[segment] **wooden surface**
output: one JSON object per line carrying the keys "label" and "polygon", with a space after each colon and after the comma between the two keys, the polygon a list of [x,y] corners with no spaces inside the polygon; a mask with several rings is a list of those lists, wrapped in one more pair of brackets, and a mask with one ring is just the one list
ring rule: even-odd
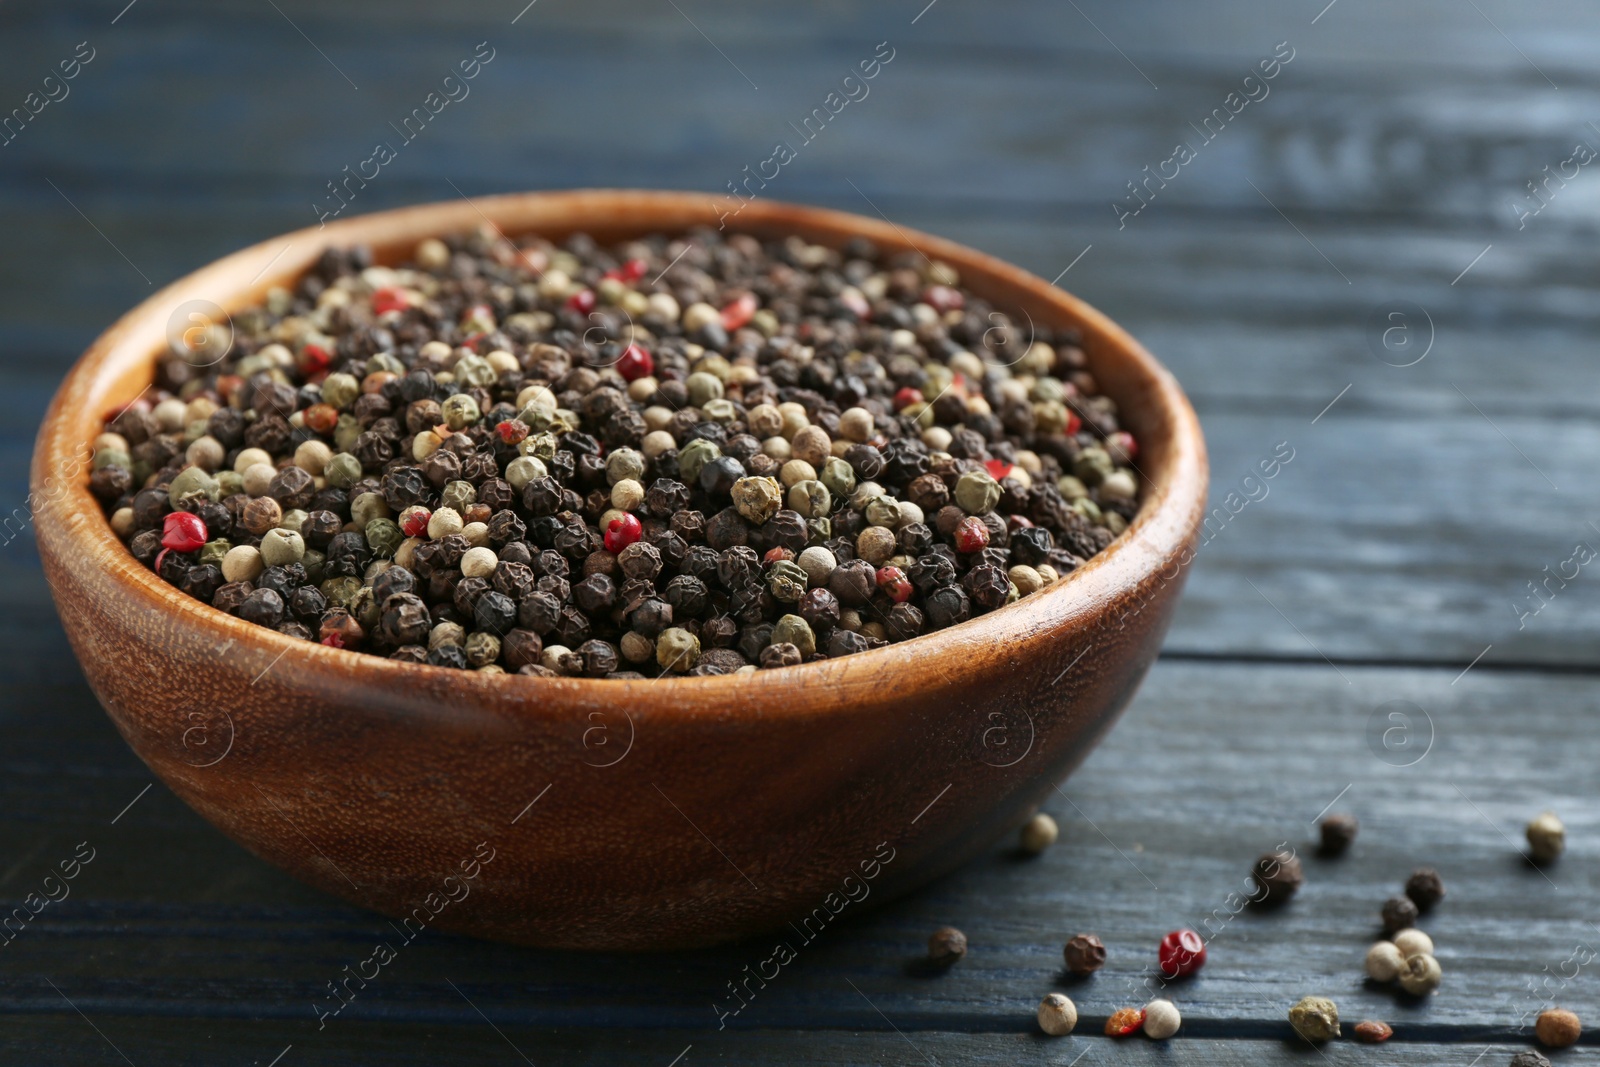
{"label": "wooden surface", "polygon": [[[1319,1063],[1281,1020],[1302,993],[1334,995],[1349,1018],[1386,1017],[1397,1035],[1383,1050],[1326,1047],[1329,1062],[1505,1063],[1540,983],[1581,945],[1598,947],[1593,701],[1600,609],[1586,572],[1519,627],[1527,586],[1600,537],[1594,479],[1600,177],[1585,168],[1519,231],[1511,201],[1580,139],[1600,148],[1593,6],[1562,2],[1299,2],[856,5],[627,4],[513,3],[348,5],[42,4],[0,4],[0,106],[13,107],[85,39],[96,57],[0,154],[0,516],[23,503],[31,437],[56,382],[85,343],[151,288],[240,246],[315,220],[309,204],[484,39],[497,58],[358,198],[352,210],[520,188],[643,184],[715,191],[759,161],[882,39],[896,58],[769,186],[773,196],[872,213],[960,240],[1056,278],[1125,324],[1179,374],[1199,410],[1211,449],[1215,505],[1280,440],[1296,459],[1202,549],[1166,650],[1129,716],[1051,804],[1064,841],[1036,862],[999,848],[934,888],[830,929],[721,1032],[711,1003],[771,946],[657,957],[563,956],[425,935],[320,1032],[312,1003],[387,932],[384,921],[307,890],[223,839],[151,780],[99,711],[60,633],[27,533],[0,547],[0,887],[13,908],[84,840],[97,851],[70,888],[0,952],[0,1062],[31,1063],[644,1063],[1100,1063]],[[1106,1041],[1091,1023],[1133,1001],[1162,931],[1224,911],[1254,855],[1285,840],[1304,847],[1318,811],[1338,800],[1365,823],[1354,853],[1338,863],[1307,859],[1307,889],[1282,913],[1237,915],[1220,928],[1203,975],[1173,990],[1188,1026],[1170,1047]],[[1419,862],[1439,866],[1451,894],[1425,926],[1437,939],[1446,984],[1421,1006],[1364,987],[1358,966],[1381,903]],[[1283,40],[1294,60],[1123,230],[1110,206]],[[1422,306],[1435,335],[1426,359],[1401,369],[1374,357],[1372,319],[1398,300]],[[1522,822],[1549,806],[1566,817],[1572,852],[1545,877],[1516,858]],[[929,928],[948,921],[967,930],[970,958],[938,978],[906,972]],[[1091,983],[1059,985],[1059,943],[1079,929],[1099,931],[1113,958]],[[1052,988],[1078,1000],[1084,1033],[1053,1042],[1032,1033],[1031,1008]],[[1369,743],[1369,725],[1407,700],[1424,758]],[[1560,987],[1561,1003],[1600,1017],[1592,963]],[[1559,1061],[1600,1061],[1588,1042]]]}

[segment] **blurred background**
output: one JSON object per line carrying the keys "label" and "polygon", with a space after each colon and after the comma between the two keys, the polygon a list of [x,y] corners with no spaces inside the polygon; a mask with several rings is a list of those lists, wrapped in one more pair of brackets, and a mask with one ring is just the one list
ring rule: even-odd
{"label": "blurred background", "polygon": [[[0,957],[1,1046],[44,1062],[175,1062],[303,1062],[465,1055],[569,1062],[620,1056],[786,1062],[987,1061],[998,1055],[1055,1062],[1065,1048],[1026,1038],[1060,943],[1080,923],[1148,938],[1209,911],[1239,884],[1253,854],[1297,833],[1336,792],[1391,838],[1364,878],[1239,982],[1195,986],[1190,1062],[1259,1061],[1292,1052],[1269,1035],[1307,968],[1366,998],[1349,958],[1419,848],[1445,841],[1498,877],[1457,913],[1483,1003],[1439,999],[1417,1022],[1416,1062],[1468,1062],[1455,1042],[1513,1038],[1525,978],[1595,932],[1580,919],[1593,898],[1564,877],[1537,932],[1488,932],[1493,914],[1547,888],[1508,861],[1522,821],[1568,794],[1568,827],[1579,828],[1598,739],[1587,718],[1600,652],[1600,604],[1574,554],[1599,542],[1596,257],[1600,12],[1576,0],[1243,0],[752,4],[719,1],[386,3],[2,0],[0,36],[0,519],[10,512],[0,553],[0,895],[22,899],[36,875],[86,835],[105,839],[92,881]],[[517,190],[620,185],[729,193],[783,142],[795,155],[758,195],[855,211],[960,240],[1056,281],[1122,322],[1177,374],[1200,412],[1212,453],[1214,515],[1161,661],[1124,725],[1068,785],[1057,810],[1071,851],[1026,868],[997,857],[819,947],[738,1038],[716,1034],[708,1001],[748,958],[733,950],[647,964],[562,959],[438,938],[317,1047],[308,1003],[382,924],[292,883],[222,839],[158,787],[112,831],[106,820],[149,779],[95,707],[55,621],[25,522],[26,466],[41,413],[67,367],[123,310],[217,256],[340,213]],[[907,983],[898,961],[944,920],[997,947],[968,961],[966,986]],[[329,193],[383,141],[395,154],[344,207]],[[1403,699],[1413,748],[1397,753],[1372,715]],[[834,107],[860,60],[888,56],[866,95]],[[1294,457],[1263,489],[1240,484],[1260,459],[1286,447]],[[431,93],[455,96],[409,138],[400,127]],[[437,981],[452,965],[457,982],[490,982],[467,1005]],[[463,93],[444,79],[472,55],[488,58]],[[804,119],[827,106],[827,126],[807,141]]]}

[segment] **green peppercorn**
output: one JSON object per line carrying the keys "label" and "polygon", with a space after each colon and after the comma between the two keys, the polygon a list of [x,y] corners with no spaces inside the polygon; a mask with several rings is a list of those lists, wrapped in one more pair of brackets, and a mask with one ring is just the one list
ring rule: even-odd
{"label": "green peppercorn", "polygon": [[1089,447],[1080,452],[1073,464],[1072,473],[1084,484],[1091,487],[1098,485],[1115,470],[1115,464],[1110,456],[1103,448]]}
{"label": "green peppercorn", "polygon": [[342,489],[348,489],[362,478],[362,465],[359,459],[349,452],[341,452],[334,455],[324,469],[324,477],[330,486]]}
{"label": "green peppercorn", "polygon": [[883,527],[892,530],[900,524],[900,509],[898,503],[888,496],[878,495],[867,501],[862,511],[864,517],[870,526]]}
{"label": "green peppercorn", "polygon": [[198,564],[221,566],[222,561],[234,546],[228,539],[217,538],[204,545],[199,551]]}
{"label": "green peppercorn", "polygon": [[823,464],[819,479],[832,495],[841,499],[848,499],[855,490],[857,483],[857,479],[854,469],[841,457],[829,457]]}
{"label": "green peppercorn", "polygon": [[606,458],[606,473],[608,484],[614,485],[623,480],[642,481],[646,469],[644,456],[637,450],[630,448],[618,448],[611,452]]}
{"label": "green peppercorn", "polygon": [[832,504],[830,492],[820,480],[804,480],[791,487],[787,496],[788,507],[806,518],[825,517],[830,514]]}
{"label": "green peppercorn", "polygon": [[679,451],[678,460],[681,481],[691,485],[697,484],[702,470],[711,461],[721,457],[721,449],[714,443],[702,437],[691,441]]}
{"label": "green peppercorn", "polygon": [[441,405],[441,410],[445,423],[453,430],[460,431],[479,421],[481,414],[477,403],[471,396],[464,394],[456,394],[447,398]]}
{"label": "green peppercorn", "polygon": [[774,597],[780,601],[787,603],[797,602],[805,593],[809,583],[809,575],[796,561],[780,560],[772,565],[767,575],[768,585]]}
{"label": "green peppercorn", "polygon": [[784,614],[773,627],[772,636],[773,643],[787,643],[796,647],[804,659],[810,659],[816,651],[815,635],[809,624],[800,616],[793,614]]}
{"label": "green peppercorn", "polygon": [[259,550],[262,561],[266,566],[283,566],[300,562],[305,553],[305,545],[300,533],[274,528],[263,535]]}
{"label": "green peppercorn", "polygon": [[957,505],[964,511],[971,515],[979,515],[992,511],[999,501],[1002,491],[998,483],[987,471],[976,470],[963,473],[957,481],[954,493]]}
{"label": "green peppercorn", "polygon": [[458,513],[464,513],[477,499],[477,490],[470,482],[462,480],[455,480],[447,483],[441,493],[440,503],[442,507],[450,508]]}
{"label": "green peppercorn", "polygon": [[656,661],[664,670],[674,673],[685,674],[697,664],[700,654],[700,640],[688,631],[678,627],[671,627],[662,631],[657,640],[656,649]]}
{"label": "green peppercorn", "polygon": [[381,557],[392,557],[406,536],[390,518],[375,518],[366,523],[363,529],[364,536],[374,555]]}
{"label": "green peppercorn", "polygon": [[175,510],[186,510],[185,505],[191,504],[198,500],[215,501],[220,499],[220,488],[215,478],[199,467],[191,466],[179,473],[168,486],[168,501]]}
{"label": "green peppercorn", "polygon": [[723,398],[724,392],[723,383],[713,375],[698,371],[689,375],[685,382],[690,403],[699,408],[710,401]]}
{"label": "green peppercorn", "polygon": [[359,380],[352,375],[341,373],[328,374],[321,386],[322,401],[337,409],[342,409],[355,401],[362,394]]}

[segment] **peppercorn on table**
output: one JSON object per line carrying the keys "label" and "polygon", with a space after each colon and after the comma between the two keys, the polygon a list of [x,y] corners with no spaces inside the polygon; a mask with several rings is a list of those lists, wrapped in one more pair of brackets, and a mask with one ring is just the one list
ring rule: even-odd
{"label": "peppercorn on table", "polygon": [[[1596,17],[1579,3],[1179,3],[805,5],[762,11],[720,0],[598,8],[556,4],[225,7],[171,3],[0,7],[0,173],[6,237],[0,256],[0,450],[0,1062],[33,1064],[842,1063],[1500,1063],[1536,1046],[1534,1019],[1549,1006],[1596,1014],[1600,831],[1592,801],[1600,604],[1585,572],[1597,545],[1593,261]],[[56,622],[32,543],[26,470],[34,429],[59,378],[90,339],[155,286],[265,236],[350,213],[457,195],[573,185],[664,186],[726,192],[730,226],[751,195],[820,203],[951,236],[1058,280],[1128,326],[1184,383],[1208,431],[1214,506],[1167,648],[1123,722],[1048,804],[1055,840],[1039,826],[910,899],[855,902],[824,930],[669,956],[563,955],[426,934],[406,942],[386,921],[305,888],[228,841],[151,779],[97,707]],[[1367,955],[1409,881],[1440,972],[1417,968],[1418,997],[1367,978]],[[1169,1041],[1102,1036],[1108,1017],[1159,998],[1175,1004],[1182,1026]],[[1161,938],[1186,927],[1205,941],[1205,966],[1169,983],[1156,972]],[[1306,996],[1336,1004],[1342,1036],[1314,1051],[1288,1020]],[[1317,820],[1341,812],[1360,820],[1346,853],[1319,852]],[[1104,942],[1104,964],[1081,976],[1066,970],[1062,946],[1079,934]],[[1565,823],[1565,855],[1536,866],[1523,853],[1556,841],[1546,810]],[[1393,1028],[1383,1049],[1354,1043],[1364,1020]],[[1600,1062],[1587,1035],[1557,1062]],[[1266,884],[1289,899],[1267,910],[1249,903]],[[478,75],[445,78],[471,55]]]}

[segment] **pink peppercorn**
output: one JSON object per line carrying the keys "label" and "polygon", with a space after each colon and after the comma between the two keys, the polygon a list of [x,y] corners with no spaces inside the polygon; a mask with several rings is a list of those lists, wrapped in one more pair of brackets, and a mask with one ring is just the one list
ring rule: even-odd
{"label": "pink peppercorn", "polygon": [[199,516],[188,512],[173,512],[165,516],[161,543],[167,549],[182,553],[198,550],[207,543],[208,535],[206,524]]}
{"label": "pink peppercorn", "polygon": [[628,546],[640,540],[642,533],[642,525],[639,519],[630,513],[610,522],[604,535],[604,543],[606,550],[614,554],[620,553]]}
{"label": "pink peppercorn", "polygon": [[594,310],[597,300],[595,293],[588,289],[583,289],[571,295],[564,304],[567,309],[586,315]]}
{"label": "pink peppercorn", "polygon": [[954,532],[955,547],[963,554],[977,553],[987,547],[990,539],[988,529],[978,517],[969,515],[960,520]]}
{"label": "pink peppercorn", "polygon": [[625,380],[632,382],[651,375],[654,371],[654,361],[650,353],[637,343],[630,343],[617,360],[616,369]]}
{"label": "pink peppercorn", "polygon": [[897,603],[904,603],[913,595],[913,585],[899,566],[885,566],[878,569],[875,576],[877,586]]}
{"label": "pink peppercorn", "polygon": [[1206,958],[1206,945],[1197,933],[1187,928],[1169,932],[1161,941],[1158,954],[1161,972],[1167,978],[1187,976],[1197,971],[1204,965]]}

